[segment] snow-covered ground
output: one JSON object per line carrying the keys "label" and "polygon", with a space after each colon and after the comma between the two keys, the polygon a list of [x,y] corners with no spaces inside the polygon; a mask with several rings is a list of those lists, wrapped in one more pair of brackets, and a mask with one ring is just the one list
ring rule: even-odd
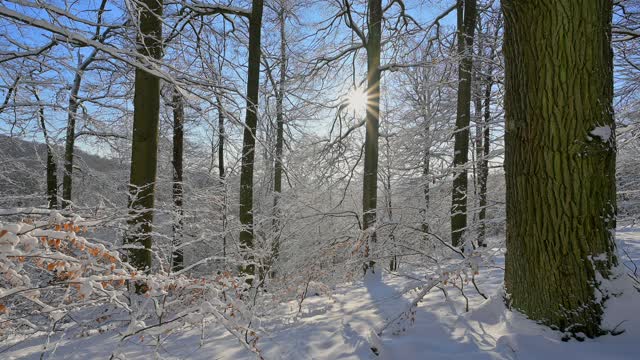
{"label": "snow-covered ground", "polygon": [[[390,326],[377,335],[388,322],[408,307],[417,296],[416,281],[409,277],[385,274],[382,282],[376,285],[360,282],[340,286],[329,296],[311,296],[305,300],[298,316],[298,303],[281,304],[266,317],[262,326],[264,332],[258,343],[264,359],[459,359],[636,359],[640,358],[640,297],[625,276],[618,282],[627,287],[623,296],[614,297],[609,301],[604,326],[625,331],[619,336],[608,335],[595,339],[563,341],[561,334],[529,321],[523,315],[506,310],[501,297],[503,272],[502,257],[497,256],[495,264],[481,268],[477,280],[479,290],[489,296],[487,301],[470,285],[465,285],[464,292],[468,298],[470,311],[465,313],[465,299],[457,288],[445,286],[447,297],[441,289],[434,288],[417,307],[413,321],[404,321],[399,327]],[[104,358],[139,359],[159,358],[168,359],[248,359],[256,357],[217,324],[211,324],[202,329],[193,329],[167,336],[159,344],[155,338],[134,336],[124,340],[117,330],[101,332],[95,330],[52,336],[43,357],[43,345],[47,340],[46,335],[0,345],[0,359],[34,358],[53,359],[100,359]],[[640,259],[640,229],[618,232],[619,245],[637,264]],[[634,268],[623,250],[621,251],[621,261]],[[97,313],[86,316],[101,316]]]}

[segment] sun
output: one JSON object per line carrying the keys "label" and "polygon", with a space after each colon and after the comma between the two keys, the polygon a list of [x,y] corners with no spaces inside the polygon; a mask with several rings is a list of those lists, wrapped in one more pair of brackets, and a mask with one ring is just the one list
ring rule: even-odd
{"label": "sun", "polygon": [[346,98],[347,103],[350,110],[354,112],[358,117],[366,115],[367,97],[366,91],[360,88],[353,88],[349,93]]}

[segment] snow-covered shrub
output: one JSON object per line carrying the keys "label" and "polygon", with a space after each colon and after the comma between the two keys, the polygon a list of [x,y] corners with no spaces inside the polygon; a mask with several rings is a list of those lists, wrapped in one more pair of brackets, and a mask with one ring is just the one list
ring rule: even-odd
{"label": "snow-covered shrub", "polygon": [[[0,339],[43,332],[53,333],[57,328],[67,331],[107,330],[128,324],[122,337],[166,334],[185,327],[200,326],[213,321],[223,324],[226,329],[240,339],[249,350],[257,352],[257,334],[248,327],[254,319],[252,313],[242,299],[248,297],[246,282],[229,272],[220,273],[213,276],[194,278],[162,272],[151,274],[140,273],[125,261],[118,251],[85,237],[90,223],[78,216],[64,216],[54,211],[45,219],[24,218],[20,221],[0,223]],[[78,321],[77,316],[89,314],[96,309],[101,310],[95,318]]]}

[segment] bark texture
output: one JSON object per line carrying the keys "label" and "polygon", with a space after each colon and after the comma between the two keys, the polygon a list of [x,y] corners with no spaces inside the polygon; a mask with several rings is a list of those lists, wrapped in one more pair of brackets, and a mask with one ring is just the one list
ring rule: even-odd
{"label": "bark texture", "polygon": [[527,316],[556,328],[574,333],[581,332],[591,337],[601,334],[600,323],[605,297],[599,293],[599,276],[608,277],[612,266],[616,264],[614,238],[616,203],[615,174],[615,137],[612,105],[613,89],[611,37],[612,3],[608,1],[539,0],[534,1],[506,0],[502,2],[505,21],[506,119],[507,243],[505,286],[511,306],[524,312]]}
{"label": "bark texture", "polygon": [[242,268],[242,272],[252,276],[255,272],[255,267],[253,263],[253,257],[249,252],[254,246],[253,217],[253,181],[255,150],[255,139],[258,116],[258,105],[261,51],[261,31],[263,4],[263,0],[253,0],[249,29],[249,55],[248,70],[246,116],[244,129],[240,181],[239,218],[243,228],[240,233],[240,245],[245,253],[245,259],[250,263]]}
{"label": "bark texture", "polygon": [[[129,228],[126,241],[142,247],[129,250],[129,260],[133,265],[142,270],[148,270],[152,264],[152,255],[151,251],[152,241],[151,233],[152,229],[155,185],[157,168],[158,129],[160,100],[160,81],[158,77],[138,68],[135,73],[134,116],[129,193],[129,207],[130,211]],[[138,39],[138,51],[142,56],[158,60],[162,57],[162,20],[163,0],[142,0],[136,5],[140,15]]]}
{"label": "bark texture", "polygon": [[476,0],[459,0],[458,5],[458,51],[461,57],[458,69],[458,76],[459,80],[458,87],[456,124],[455,129],[454,156],[453,162],[454,172],[452,195],[451,220],[451,237],[453,246],[461,246],[467,226],[467,194],[468,180],[467,171],[465,167],[468,161],[469,141],[469,129],[471,113],[471,84],[473,63],[472,54],[476,12]]}

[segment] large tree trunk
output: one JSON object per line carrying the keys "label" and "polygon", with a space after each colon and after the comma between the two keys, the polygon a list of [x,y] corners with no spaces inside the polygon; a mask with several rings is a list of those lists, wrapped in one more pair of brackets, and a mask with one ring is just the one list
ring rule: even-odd
{"label": "large tree trunk", "polygon": [[[135,74],[134,115],[129,193],[130,218],[128,222],[130,228],[126,239],[128,243],[136,243],[144,248],[129,249],[129,261],[138,268],[148,270],[152,264],[152,255],[151,250],[152,240],[151,235],[153,218],[154,196],[157,166],[158,129],[160,100],[160,82],[158,77],[137,67]],[[139,53],[143,56],[158,60],[162,55],[162,24],[163,0],[143,0],[135,7],[140,13],[139,35],[137,40]]]}
{"label": "large tree trunk", "polygon": [[611,36],[612,2],[606,1],[540,0],[534,1],[505,0],[502,4],[505,17],[506,139],[505,167],[507,183],[507,246],[505,284],[510,304],[530,317],[562,330],[594,336],[601,334],[600,323],[606,296],[600,294],[601,279],[609,277],[611,267],[616,264],[614,237],[616,205],[615,170],[615,137],[612,105],[613,89]]}
{"label": "large tree trunk", "polygon": [[179,271],[183,269],[183,249],[179,247],[182,245],[183,231],[183,217],[184,213],[183,206],[183,165],[184,121],[184,100],[176,87],[172,100],[173,110],[173,157],[172,161],[173,167],[173,195],[174,207],[173,240],[172,271]]}
{"label": "large tree trunk", "polygon": [[261,49],[261,28],[263,8],[263,0],[253,0],[249,29],[249,52],[248,71],[246,116],[244,129],[240,181],[239,219],[243,227],[240,233],[240,244],[245,255],[245,260],[249,262],[242,270],[247,275],[255,275],[255,266],[253,262],[253,257],[250,253],[254,246],[253,219],[253,176],[255,152],[255,140],[257,124]]}
{"label": "large tree trunk", "polygon": [[[380,80],[381,76],[380,67],[382,14],[381,0],[369,0],[369,9],[367,48],[367,94],[366,117],[366,136],[364,148],[363,205],[363,224],[364,230],[374,226],[376,222],[377,198],[378,148],[380,97]],[[365,250],[365,256],[369,256],[370,247],[376,242],[376,235],[375,230],[370,234]],[[374,266],[375,262],[371,260],[364,266],[367,271],[375,272]]]}
{"label": "large tree trunk", "polygon": [[41,129],[42,129],[46,147],[46,175],[47,189],[48,209],[55,209],[58,207],[57,202],[57,166],[53,149],[53,145],[48,135],[45,118],[44,105],[40,103],[40,97],[34,89],[34,95],[39,105],[38,113]]}
{"label": "large tree trunk", "polygon": [[473,62],[472,55],[476,10],[476,0],[459,0],[458,9],[458,51],[461,57],[458,69],[458,75],[459,81],[458,88],[454,151],[454,157],[453,161],[454,173],[452,196],[451,221],[451,236],[453,246],[461,246],[467,226],[467,191],[468,183],[466,166],[468,161],[471,90],[471,83]]}

